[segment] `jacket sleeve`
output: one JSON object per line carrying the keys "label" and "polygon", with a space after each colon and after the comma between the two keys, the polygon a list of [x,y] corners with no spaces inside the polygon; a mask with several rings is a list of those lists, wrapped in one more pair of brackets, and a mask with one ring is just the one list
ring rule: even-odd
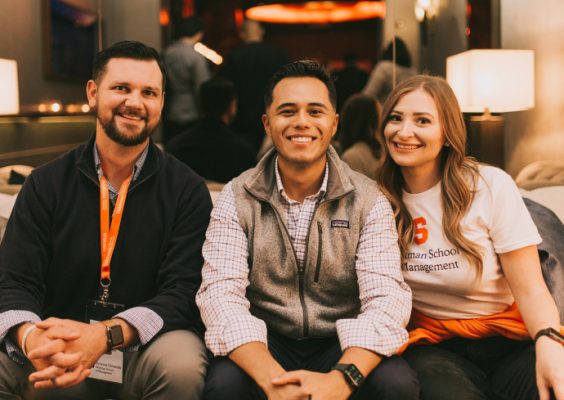
{"label": "jacket sleeve", "polygon": [[198,178],[198,183],[186,188],[178,205],[171,235],[166,246],[164,256],[156,277],[157,283],[157,294],[151,299],[137,306],[149,308],[162,318],[164,324],[161,333],[177,329],[190,329],[201,333],[203,329],[198,309],[195,303],[195,296],[201,282],[201,271],[203,263],[201,252],[212,206],[210,195],[204,181]]}
{"label": "jacket sleeve", "polygon": [[49,196],[42,196],[36,182],[33,173],[27,178],[19,194],[9,219],[3,239],[0,245],[0,313],[12,310],[28,311],[37,315],[41,315],[45,288],[44,283],[48,265],[49,253],[49,235],[52,217],[45,199]]}

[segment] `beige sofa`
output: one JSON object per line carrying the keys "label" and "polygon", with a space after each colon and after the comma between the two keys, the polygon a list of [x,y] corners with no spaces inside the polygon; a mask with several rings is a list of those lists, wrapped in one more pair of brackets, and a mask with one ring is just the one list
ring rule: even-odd
{"label": "beige sofa", "polygon": [[562,223],[564,223],[564,162],[560,161],[543,160],[534,162],[526,166],[520,171],[515,180],[520,189],[522,196],[537,202],[553,211],[559,218]]}
{"label": "beige sofa", "polygon": [[28,176],[34,167],[23,165],[13,165],[13,166],[0,167],[0,239],[2,238],[8,218],[10,214],[18,192],[21,188],[21,184],[10,184],[9,181],[11,170],[23,176]]}

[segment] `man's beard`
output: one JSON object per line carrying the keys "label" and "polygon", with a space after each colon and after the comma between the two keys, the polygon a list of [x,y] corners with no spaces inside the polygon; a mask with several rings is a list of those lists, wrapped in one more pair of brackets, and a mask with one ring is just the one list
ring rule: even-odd
{"label": "man's beard", "polygon": [[97,117],[100,123],[108,137],[115,142],[121,145],[131,147],[141,144],[154,133],[156,126],[152,128],[148,126],[146,117],[141,117],[145,123],[145,127],[137,135],[131,136],[126,134],[118,128],[115,118],[117,114],[128,114],[126,113],[137,114],[125,109],[113,109],[111,120],[104,122],[98,113]]}

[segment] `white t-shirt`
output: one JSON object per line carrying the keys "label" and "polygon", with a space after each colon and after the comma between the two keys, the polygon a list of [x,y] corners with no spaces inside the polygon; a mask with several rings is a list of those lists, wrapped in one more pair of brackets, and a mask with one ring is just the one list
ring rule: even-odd
{"label": "white t-shirt", "polygon": [[441,183],[422,193],[411,194],[404,191],[403,199],[414,221],[416,231],[414,243],[410,246],[402,265],[402,270],[406,281],[413,290],[413,308],[435,319],[469,319],[501,312],[514,302],[508,283],[504,275],[496,253],[505,253],[531,245],[538,245],[542,240],[512,178],[503,171],[493,167],[481,166],[475,196],[468,212],[461,221],[462,233],[466,238],[479,245],[483,253],[483,270],[481,279],[477,281],[477,268],[452,244],[448,241],[442,230]]}

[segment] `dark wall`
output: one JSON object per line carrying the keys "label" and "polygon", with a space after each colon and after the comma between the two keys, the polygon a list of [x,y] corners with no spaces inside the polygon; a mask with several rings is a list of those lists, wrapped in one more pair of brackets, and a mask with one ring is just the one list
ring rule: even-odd
{"label": "dark wall", "polygon": [[18,65],[20,104],[23,108],[26,104],[37,103],[56,99],[65,103],[83,101],[85,97],[84,82],[46,80],[43,75],[43,51],[42,46],[43,40],[42,2],[38,0],[20,0],[16,1],[0,0],[0,25],[2,29],[2,38],[0,42],[0,57],[17,60]]}
{"label": "dark wall", "polygon": [[[85,101],[85,80],[53,80],[45,77],[43,67],[44,60],[43,49],[43,39],[46,33],[43,19],[42,6],[45,0],[0,0],[0,25],[1,29],[0,52],[0,58],[15,59],[18,63],[20,102],[23,111],[27,105],[53,100],[59,100],[65,104]],[[103,29],[104,45],[112,44],[119,40],[140,40],[159,49],[160,45],[159,2],[152,0],[118,1],[114,0],[103,0],[102,4],[104,25]],[[88,5],[88,9],[96,10],[96,0],[80,0],[84,5]]]}
{"label": "dark wall", "polygon": [[315,58],[323,62],[342,59],[345,54],[352,53],[356,54],[359,59],[368,60],[372,62],[376,61],[380,50],[382,37],[382,22],[378,19],[365,21],[327,25],[291,25],[287,26],[271,24],[266,26],[267,32],[266,39],[272,43],[287,49],[292,59]]}

